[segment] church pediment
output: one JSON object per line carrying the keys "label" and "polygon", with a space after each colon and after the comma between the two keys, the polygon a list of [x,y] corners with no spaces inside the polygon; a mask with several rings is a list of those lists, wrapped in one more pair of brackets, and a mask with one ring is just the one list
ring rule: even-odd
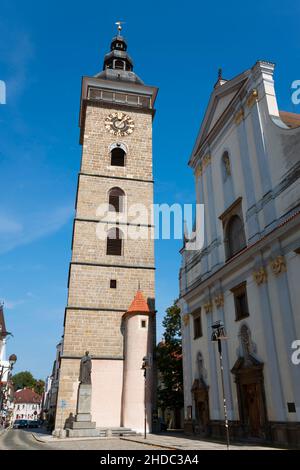
{"label": "church pediment", "polygon": [[203,390],[207,390],[208,388],[208,387],[202,377],[200,378],[202,379],[195,379],[192,386],[191,391],[193,392],[197,392]]}
{"label": "church pediment", "polygon": [[264,364],[256,359],[253,355],[250,354],[246,357],[239,357],[231,370],[232,373],[235,374],[246,371],[247,369],[251,369],[255,368],[262,369]]}
{"label": "church pediment", "polygon": [[221,85],[215,87],[211,95],[200,129],[192,155],[193,158],[207,137],[216,126],[240,92],[247,80],[249,75],[249,70],[243,73]]}

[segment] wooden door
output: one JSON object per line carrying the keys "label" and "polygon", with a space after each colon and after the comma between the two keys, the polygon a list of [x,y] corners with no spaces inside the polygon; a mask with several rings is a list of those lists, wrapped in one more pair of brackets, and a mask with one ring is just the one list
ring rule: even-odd
{"label": "wooden door", "polygon": [[249,427],[249,432],[250,436],[255,437],[261,437],[263,432],[262,428],[261,417],[261,409],[262,405],[261,401],[262,397],[261,395],[260,384],[243,384],[245,405],[245,409],[247,418],[247,423]]}

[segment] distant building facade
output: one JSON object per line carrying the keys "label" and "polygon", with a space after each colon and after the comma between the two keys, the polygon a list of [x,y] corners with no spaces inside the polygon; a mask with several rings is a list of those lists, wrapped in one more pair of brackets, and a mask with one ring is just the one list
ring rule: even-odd
{"label": "distant building facade", "polygon": [[212,324],[219,319],[224,323],[229,339],[222,341],[226,394],[231,436],[250,438],[295,446],[300,445],[300,366],[292,359],[300,336],[300,115],[279,111],[274,88],[274,64],[259,61],[250,69],[228,81],[219,76],[212,93],[189,163],[195,174],[197,202],[205,205],[204,246],[200,251],[188,251],[188,236],[182,251],[182,263],[180,271],[180,305],[182,318],[185,409],[185,430],[205,435],[220,435],[224,433],[222,392],[218,353],[215,343],[211,342]]}
{"label": "distant building facade", "polygon": [[10,420],[13,408],[13,393],[14,395],[13,386],[11,380],[11,367],[7,359],[6,352],[6,341],[9,334],[6,328],[5,320],[4,315],[4,309],[2,304],[0,304],[0,424],[5,422],[9,422]]}
{"label": "distant building facade", "polygon": [[42,399],[43,398],[33,390],[29,388],[24,388],[15,392],[14,397],[13,422],[17,419],[36,420],[40,418]]}
{"label": "distant building facade", "polygon": [[3,305],[0,304],[0,367],[1,381],[6,384],[9,370],[9,362],[6,358],[6,342],[8,333],[6,327],[4,315],[4,310]]}
{"label": "distant building facade", "polygon": [[42,406],[44,417],[48,421],[49,428],[53,428],[54,426],[55,417],[57,404],[57,399],[59,379],[60,364],[60,360],[62,352],[63,346],[63,339],[56,345],[56,357],[54,361],[51,375],[46,378],[45,385],[45,392],[43,398],[43,406]]}

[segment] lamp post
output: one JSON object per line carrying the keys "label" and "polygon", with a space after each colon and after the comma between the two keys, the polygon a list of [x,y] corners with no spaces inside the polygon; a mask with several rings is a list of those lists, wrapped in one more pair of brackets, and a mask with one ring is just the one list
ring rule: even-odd
{"label": "lamp post", "polygon": [[212,330],[213,330],[211,338],[211,342],[218,342],[219,363],[220,361],[221,377],[223,400],[224,416],[225,426],[227,445],[227,449],[229,449],[230,442],[229,435],[229,429],[227,411],[226,398],[225,394],[224,379],[223,356],[222,358],[222,345],[221,341],[227,339],[226,332],[223,323],[220,321],[216,321],[212,326]]}
{"label": "lamp post", "polygon": [[146,402],[147,396],[146,392],[147,380],[147,370],[149,367],[149,363],[148,358],[146,355],[144,358],[143,356],[143,361],[141,369],[144,371],[144,439],[146,439],[147,418],[147,406]]}

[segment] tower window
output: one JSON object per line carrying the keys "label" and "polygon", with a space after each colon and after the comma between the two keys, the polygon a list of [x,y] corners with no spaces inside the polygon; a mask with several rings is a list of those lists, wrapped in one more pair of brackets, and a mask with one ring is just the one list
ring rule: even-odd
{"label": "tower window", "polygon": [[122,254],[122,233],[119,228],[113,228],[108,231],[107,238],[107,245],[106,254],[108,255],[121,256]]}
{"label": "tower window", "polygon": [[125,194],[123,190],[117,187],[113,188],[109,191],[109,210],[112,211],[119,212],[123,212],[124,210],[124,198]]}
{"label": "tower window", "polygon": [[115,63],[115,69],[125,70],[124,69],[124,62],[120,60],[116,60]]}
{"label": "tower window", "polygon": [[125,152],[122,148],[118,147],[116,147],[112,149],[111,154],[111,166],[117,166],[124,167],[125,165]]}
{"label": "tower window", "polygon": [[114,288],[114,290],[117,286],[117,282],[116,279],[111,279],[110,282],[110,288]]}
{"label": "tower window", "polygon": [[141,326],[142,328],[146,328],[146,320],[141,320]]}

